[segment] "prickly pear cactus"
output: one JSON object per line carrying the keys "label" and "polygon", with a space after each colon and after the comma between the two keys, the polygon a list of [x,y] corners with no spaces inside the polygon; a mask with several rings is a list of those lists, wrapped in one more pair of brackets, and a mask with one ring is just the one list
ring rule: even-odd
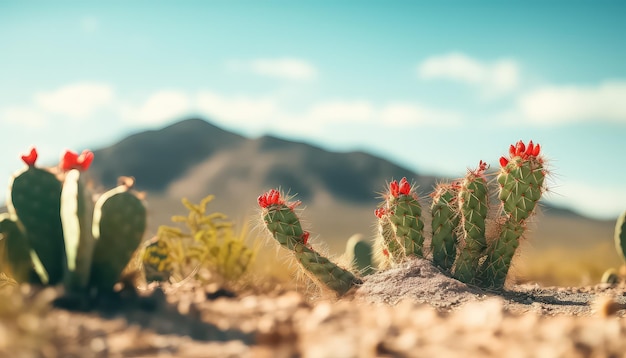
{"label": "prickly pear cactus", "polygon": [[442,183],[438,184],[432,196],[433,200],[431,208],[432,220],[432,240],[433,262],[435,265],[445,270],[451,270],[456,259],[457,239],[457,235],[460,218],[458,203],[458,194],[460,187],[460,183]]}
{"label": "prickly pear cactus", "polygon": [[45,268],[49,284],[56,284],[62,281],[66,268],[65,247],[60,212],[62,183],[56,176],[47,170],[35,167],[38,152],[33,148],[28,155],[22,156],[22,160],[27,164],[27,168],[15,176],[10,184],[10,194],[8,205],[11,215],[18,217],[25,229],[29,244],[32,248]]}
{"label": "prickly pear cactus", "polygon": [[340,295],[344,294],[361,281],[349,271],[340,267],[318,253],[308,245],[309,233],[303,230],[299,219],[294,210],[300,202],[286,203],[279,191],[273,189],[258,198],[258,203],[262,210],[263,219],[265,226],[282,247],[292,251],[298,261],[313,280],[320,283]]}
{"label": "prickly pear cactus", "polygon": [[488,165],[481,160],[477,169],[468,171],[467,175],[462,182],[458,194],[458,198],[461,216],[462,233],[465,244],[461,251],[457,261],[454,277],[463,282],[468,283],[474,283],[478,270],[479,260],[484,254],[487,247],[485,232],[489,204],[489,200],[487,182],[484,173]]}
{"label": "prickly pear cactus", "polygon": [[115,284],[141,242],[146,228],[146,209],[142,201],[131,190],[135,180],[131,178],[122,178],[119,186],[107,192],[100,197],[95,205],[93,220],[93,236],[96,240],[91,271],[91,285],[101,290],[111,290]]}
{"label": "prickly pear cactus", "polygon": [[7,213],[0,215],[0,252],[2,252],[0,259],[0,265],[1,271],[8,273],[14,279],[18,282],[27,282],[32,279],[36,278],[30,256],[30,247],[28,244],[25,232],[18,222],[14,220]]}

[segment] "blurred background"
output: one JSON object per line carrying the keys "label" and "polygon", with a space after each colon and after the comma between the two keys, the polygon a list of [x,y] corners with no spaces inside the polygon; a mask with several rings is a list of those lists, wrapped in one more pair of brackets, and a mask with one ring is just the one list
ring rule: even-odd
{"label": "blurred background", "polygon": [[279,185],[305,202],[310,230],[333,252],[340,252],[350,234],[374,235],[372,208],[386,180],[406,175],[419,184],[425,198],[437,180],[460,177],[482,159],[495,167],[510,144],[522,139],[540,143],[550,165],[549,190],[515,266],[519,281],[577,285],[597,282],[604,269],[621,265],[612,243],[614,220],[626,207],[626,48],[624,44],[626,3],[615,1],[529,1],[520,3],[444,1],[438,2],[390,1],[217,1],[203,2],[127,1],[91,2],[1,1],[0,10],[0,173],[6,179],[22,166],[18,156],[32,146],[38,147],[42,164],[54,165],[64,149],[97,151],[92,174],[104,188],[113,185],[118,175],[135,175],[138,187],[148,192],[152,232],[182,210],[181,196],[196,200],[215,193],[214,208],[241,222],[254,221],[257,196],[263,191]]}

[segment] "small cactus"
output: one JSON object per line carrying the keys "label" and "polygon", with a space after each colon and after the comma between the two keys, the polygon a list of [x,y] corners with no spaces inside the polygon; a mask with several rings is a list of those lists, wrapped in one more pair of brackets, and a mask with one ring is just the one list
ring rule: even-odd
{"label": "small cactus", "polygon": [[626,264],[626,210],[617,219],[615,228],[614,237],[616,249],[622,259]]}
{"label": "small cactus", "polygon": [[372,245],[368,241],[363,239],[361,235],[354,235],[346,242],[346,250],[344,254],[344,257],[354,268],[356,272],[364,276],[374,273],[373,250]]}
{"label": "small cactus", "polygon": [[465,244],[461,251],[457,261],[454,277],[463,282],[468,283],[474,283],[478,268],[480,258],[484,255],[487,246],[485,233],[489,199],[488,193],[487,182],[484,173],[488,165],[481,160],[476,170],[470,170],[462,182],[459,189],[458,196],[461,218],[462,233]]}
{"label": "small cactus", "polygon": [[55,284],[60,283],[66,270],[65,246],[60,213],[62,182],[50,171],[36,167],[35,163],[38,157],[37,152],[34,147],[28,155],[23,155],[22,160],[27,164],[27,168],[14,176],[10,184],[10,189],[7,205],[12,216],[17,217],[25,229],[28,242],[45,268],[47,276],[48,283]]}
{"label": "small cactus", "polygon": [[258,203],[262,210],[263,221],[267,229],[281,246],[294,253],[295,257],[311,278],[340,295],[344,294],[361,280],[349,271],[340,267],[318,253],[308,245],[309,233],[303,230],[299,219],[294,210],[300,202],[286,203],[279,191],[273,189],[258,197]]}
{"label": "small cactus", "polygon": [[432,195],[433,200],[431,209],[432,219],[432,240],[433,262],[435,265],[445,270],[451,270],[456,259],[457,245],[458,240],[457,235],[460,218],[458,203],[458,192],[460,188],[460,184],[456,182],[452,183],[442,183],[438,185]]}
{"label": "small cactus", "polygon": [[120,179],[120,185],[102,195],[95,204],[93,219],[93,235],[96,241],[91,269],[91,285],[103,290],[111,290],[142,240],[146,225],[146,209],[143,203],[136,194],[131,191],[135,179],[124,177]]}
{"label": "small cactus", "polygon": [[402,178],[400,182],[395,181],[390,182],[388,192],[384,194],[385,202],[375,211],[375,215],[379,218],[379,230],[381,234],[378,240],[383,242],[377,244],[378,251],[382,250],[386,260],[392,265],[404,261],[407,257],[412,256],[423,257],[424,234],[423,232],[424,224],[421,218],[422,209],[413,188],[406,178]]}
{"label": "small cactus", "polygon": [[481,268],[481,286],[499,288],[503,287],[512,259],[526,228],[526,220],[533,214],[537,204],[545,190],[544,181],[546,173],[543,167],[544,160],[540,153],[540,146],[530,141],[527,146],[520,140],[516,145],[510,145],[509,158],[501,157],[500,161],[501,167],[497,178],[500,188],[499,198],[502,202],[502,208],[504,212],[504,216],[499,238],[492,243],[488,255]]}

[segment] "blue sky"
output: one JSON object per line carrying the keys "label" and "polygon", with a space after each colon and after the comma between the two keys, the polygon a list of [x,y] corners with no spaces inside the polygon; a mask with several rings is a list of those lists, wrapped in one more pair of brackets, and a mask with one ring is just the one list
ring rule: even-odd
{"label": "blue sky", "polygon": [[552,172],[547,200],[598,218],[612,218],[626,208],[626,48],[624,44],[626,3],[615,1],[439,2],[399,1],[284,1],[88,2],[0,1],[0,151],[0,175],[7,177],[21,166],[18,155],[36,144],[44,161],[55,162],[64,149],[99,148],[145,128],[157,128],[190,115],[201,116],[222,127],[249,136],[269,134],[310,142],[331,150],[365,150],[421,172],[458,177],[482,159],[495,166],[512,142],[531,139],[542,144]]}

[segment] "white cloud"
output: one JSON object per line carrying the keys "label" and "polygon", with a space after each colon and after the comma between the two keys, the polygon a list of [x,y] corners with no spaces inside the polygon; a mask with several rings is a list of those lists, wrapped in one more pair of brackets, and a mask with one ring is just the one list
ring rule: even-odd
{"label": "white cloud", "polygon": [[34,128],[43,127],[46,123],[46,116],[38,110],[32,108],[24,107],[9,107],[2,110],[0,114],[0,121],[7,123],[13,123],[28,127]]}
{"label": "white cloud", "polygon": [[588,184],[574,181],[563,182],[548,195],[547,200],[561,206],[570,207],[574,207],[582,213],[592,217],[605,219],[610,218],[624,210],[624,204],[626,201],[626,188],[622,187],[614,187]]}
{"label": "white cloud", "polygon": [[491,63],[482,62],[461,53],[451,53],[451,54],[429,57],[417,66],[417,72],[419,77],[424,80],[443,79],[462,82],[480,88],[484,96],[493,97],[508,93],[514,90],[519,86],[520,78],[520,70],[518,65],[515,61],[508,59],[501,59]]}
{"label": "white cloud", "polygon": [[321,122],[365,122],[374,118],[375,114],[375,110],[372,104],[366,101],[360,100],[354,101],[330,101],[318,103],[309,108],[304,117],[310,120]]}
{"label": "white cloud", "polygon": [[626,82],[606,82],[596,86],[549,86],[538,88],[519,97],[516,115],[532,123],[550,125],[584,121],[595,121],[599,120],[626,123]]}
{"label": "white cloud", "polygon": [[122,106],[121,111],[122,115],[126,120],[144,123],[149,123],[158,124],[182,116],[189,115],[192,110],[192,102],[188,96],[183,92],[171,90],[162,90],[151,95],[143,104],[135,106],[131,105]]}
{"label": "white cloud", "polygon": [[83,119],[88,117],[98,110],[113,103],[114,95],[113,90],[109,85],[97,83],[75,83],[60,88],[51,92],[44,92],[36,94],[34,98],[35,104],[41,109],[47,112],[66,116],[75,119]]}
{"label": "white cloud", "polygon": [[232,96],[226,96],[210,91],[202,91],[198,93],[196,100],[196,106],[200,112],[205,113],[217,120],[226,120],[230,122],[237,122],[243,124],[250,124],[260,121],[268,121],[274,119],[279,113],[279,105],[276,99],[270,97]]}
{"label": "white cloud", "polygon": [[258,75],[275,78],[302,81],[307,81],[315,79],[318,73],[317,69],[311,63],[301,59],[291,58],[278,58],[274,59],[259,59],[248,61],[238,61],[240,60],[229,61],[226,66],[235,71],[251,72]]}
{"label": "white cloud", "polygon": [[460,114],[449,111],[425,107],[421,105],[410,103],[391,103],[384,107],[380,113],[380,117],[383,123],[394,126],[420,125],[451,126],[455,126],[460,124],[462,117]]}

